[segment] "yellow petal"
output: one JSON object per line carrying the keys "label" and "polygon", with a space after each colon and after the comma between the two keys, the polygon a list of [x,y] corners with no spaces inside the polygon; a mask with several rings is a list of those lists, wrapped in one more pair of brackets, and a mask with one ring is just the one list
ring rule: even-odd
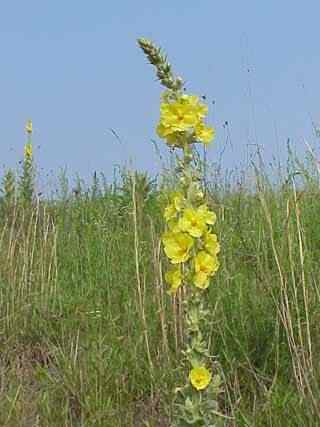
{"label": "yellow petal", "polygon": [[180,269],[179,267],[168,271],[165,275],[165,279],[166,281],[170,286],[169,294],[175,294],[177,290],[182,284],[182,274]]}
{"label": "yellow petal", "polygon": [[203,272],[198,272],[197,274],[196,272],[193,278],[193,282],[195,286],[201,289],[205,289],[208,288],[209,284],[210,284],[208,275]]}
{"label": "yellow petal", "polygon": [[192,385],[197,391],[205,389],[210,383],[212,378],[212,375],[210,371],[206,368],[202,366],[201,366],[193,368],[190,372],[189,377],[189,378]]}

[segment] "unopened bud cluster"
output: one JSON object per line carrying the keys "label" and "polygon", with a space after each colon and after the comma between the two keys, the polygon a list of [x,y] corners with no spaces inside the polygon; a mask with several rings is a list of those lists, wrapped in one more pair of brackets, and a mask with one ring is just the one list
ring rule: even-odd
{"label": "unopened bud cluster", "polygon": [[179,77],[175,78],[172,72],[170,63],[167,60],[166,56],[162,53],[161,49],[155,46],[152,42],[147,39],[143,38],[139,38],[138,43],[141,48],[144,52],[148,59],[150,63],[156,67],[157,76],[160,81],[162,85],[171,90],[175,91],[181,89],[183,85],[183,80]]}

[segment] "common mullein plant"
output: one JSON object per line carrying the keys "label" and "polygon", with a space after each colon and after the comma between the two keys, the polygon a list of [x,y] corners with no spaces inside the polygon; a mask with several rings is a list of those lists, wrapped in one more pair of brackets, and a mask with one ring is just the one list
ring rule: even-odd
{"label": "common mullein plant", "polygon": [[29,204],[32,202],[34,194],[34,164],[33,153],[32,138],[33,128],[32,121],[28,120],[25,127],[25,131],[27,135],[27,141],[24,147],[24,156],[22,166],[22,173],[20,177],[19,186],[19,194],[21,201],[25,204]]}
{"label": "common mullein plant", "polygon": [[187,377],[185,385],[176,389],[176,394],[172,427],[194,426],[209,427],[223,426],[225,418],[219,409],[218,397],[222,390],[221,378],[214,368],[214,358],[209,351],[209,337],[210,313],[207,307],[207,293],[211,280],[219,268],[218,254],[220,250],[219,242],[213,229],[216,219],[215,213],[208,208],[201,183],[201,176],[196,159],[196,144],[208,145],[213,140],[215,133],[214,129],[206,124],[205,119],[209,109],[197,97],[184,92],[183,80],[172,73],[171,67],[162,51],[147,39],[142,38],[137,41],[151,64],[155,66],[158,79],[165,88],[160,108],[160,119],[157,129],[158,136],[164,140],[168,147],[176,152],[176,171],[178,178],[177,188],[168,197],[168,203],[164,210],[166,229],[162,237],[163,249],[169,261],[170,269],[164,274],[169,294],[174,295],[182,288],[185,323],[185,347],[183,351]]}

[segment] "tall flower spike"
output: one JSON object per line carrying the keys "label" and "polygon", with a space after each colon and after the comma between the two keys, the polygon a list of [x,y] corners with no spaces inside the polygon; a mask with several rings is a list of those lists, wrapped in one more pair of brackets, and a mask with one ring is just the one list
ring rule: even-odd
{"label": "tall flower spike", "polygon": [[164,139],[169,147],[180,149],[181,157],[177,156],[177,165],[176,172],[179,178],[177,188],[168,198],[168,203],[164,210],[164,217],[166,224],[166,231],[162,236],[163,248],[171,267],[165,275],[165,281],[170,287],[168,293],[175,296],[179,288],[184,287],[184,292],[178,293],[177,297],[182,299],[185,321],[185,331],[184,367],[189,373],[185,387],[179,388],[178,403],[174,406],[173,427],[200,426],[209,427],[222,425],[216,410],[219,406],[218,398],[220,379],[219,374],[213,374],[213,365],[209,350],[210,311],[206,307],[206,290],[219,267],[217,255],[220,249],[217,236],[211,231],[217,217],[207,206],[201,186],[200,175],[194,153],[193,144],[198,143],[208,144],[214,138],[214,129],[206,126],[204,120],[209,109],[196,96],[184,94],[181,90],[183,80],[174,78],[171,67],[161,49],[146,39],[139,39],[138,43],[150,61],[156,67],[158,79],[168,90],[163,94],[160,112],[160,119],[157,129],[158,136]]}
{"label": "tall flower spike", "polygon": [[181,90],[183,83],[182,79],[179,77],[175,78],[171,70],[171,66],[166,57],[161,51],[161,49],[155,46],[152,42],[145,38],[139,38],[138,43],[140,47],[144,52],[148,59],[150,63],[156,67],[157,72],[157,76],[162,84],[169,89],[174,91]]}
{"label": "tall flower spike", "polygon": [[25,126],[25,131],[27,135],[27,141],[24,146],[24,156],[22,166],[22,172],[19,179],[19,188],[18,186],[19,193],[19,197],[25,206],[31,205],[33,199],[34,193],[34,184],[35,170],[34,166],[33,155],[32,136],[33,128],[32,121],[28,120]]}

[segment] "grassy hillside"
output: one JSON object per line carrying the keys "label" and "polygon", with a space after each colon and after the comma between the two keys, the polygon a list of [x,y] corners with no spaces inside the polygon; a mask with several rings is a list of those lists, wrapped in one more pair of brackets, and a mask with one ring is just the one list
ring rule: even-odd
{"label": "grassy hillside", "polygon": [[[181,360],[183,341],[183,310],[179,296],[174,299],[168,295],[161,275],[166,262],[162,254],[159,237],[163,229],[161,193],[163,187],[142,174],[125,173],[119,185],[101,185],[97,179],[90,189],[71,192],[62,188],[57,199],[37,202],[28,205],[2,199],[0,229],[0,426],[84,427],[168,426],[174,389],[184,375]],[[320,426],[320,337],[319,333],[320,273],[320,196],[317,173],[295,162],[281,182],[271,184],[260,169],[250,186],[245,178],[233,187],[208,179],[207,196],[218,217],[216,229],[221,244],[220,269],[210,289],[211,325],[211,352],[219,356],[214,364],[226,382],[220,404],[229,418],[225,426]]]}

